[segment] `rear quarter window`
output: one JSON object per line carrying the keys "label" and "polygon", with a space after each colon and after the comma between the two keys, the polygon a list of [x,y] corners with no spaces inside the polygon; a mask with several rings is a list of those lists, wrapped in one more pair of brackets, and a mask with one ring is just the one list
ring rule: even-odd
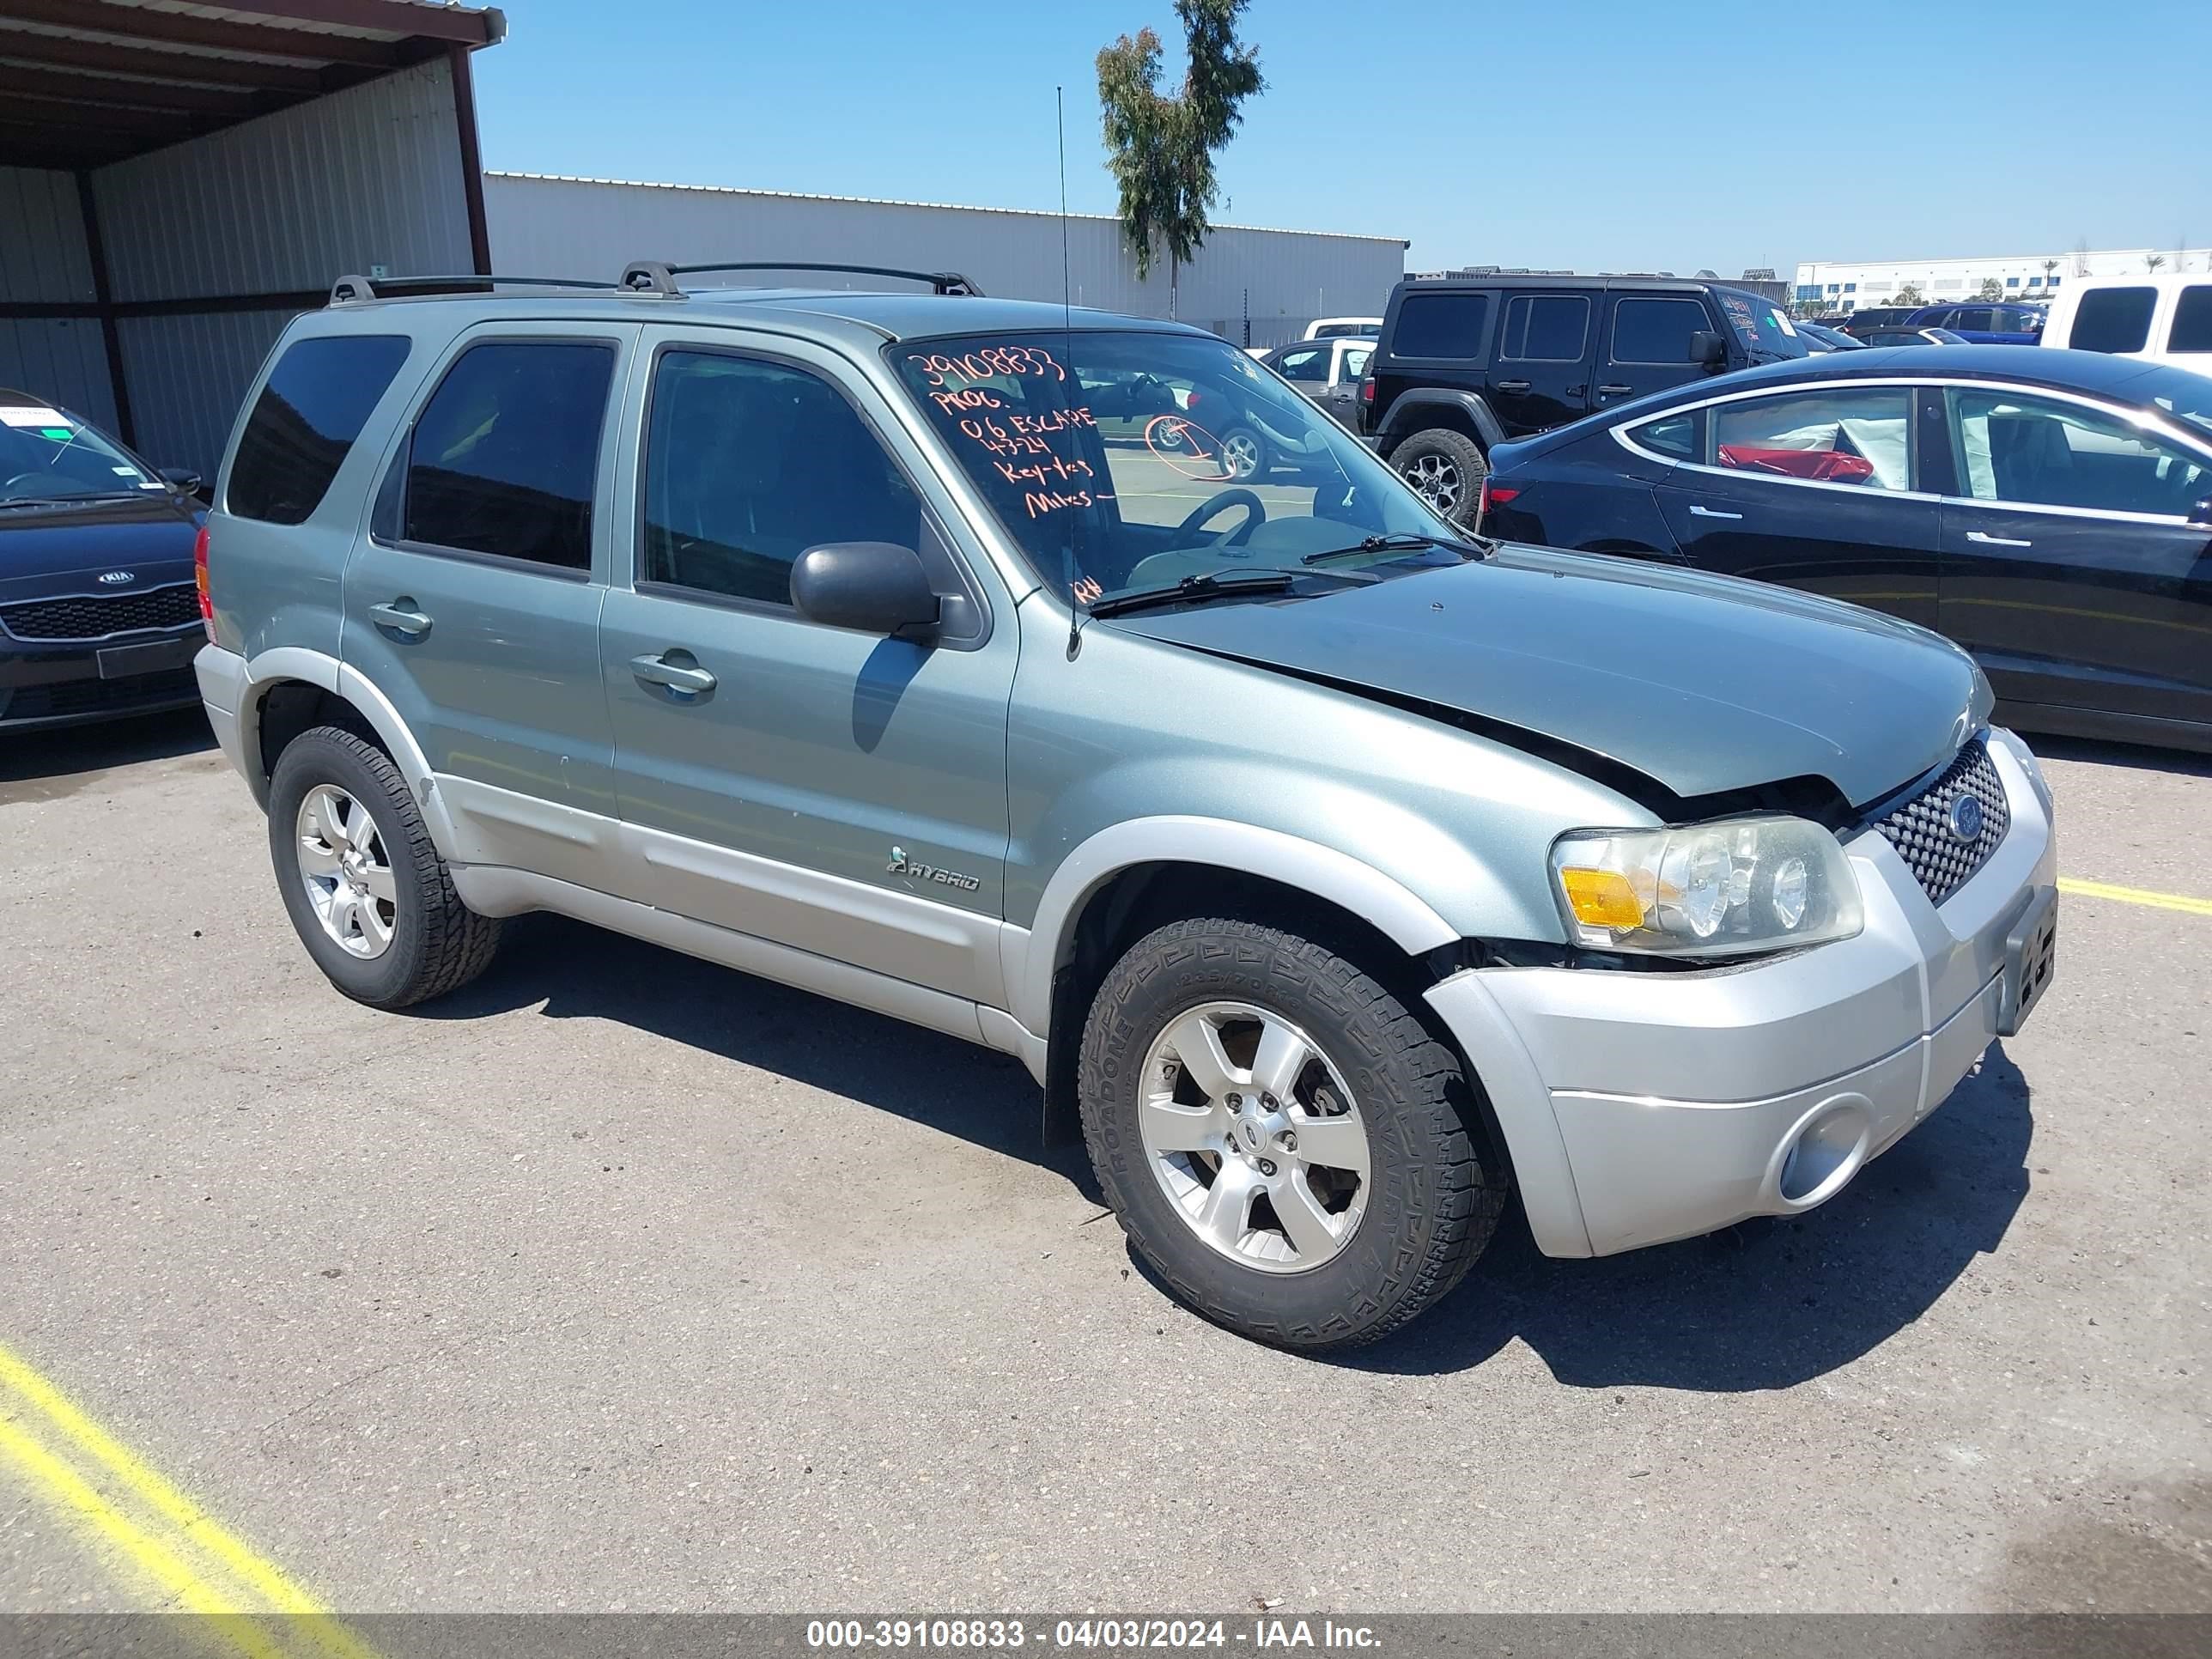
{"label": "rear quarter window", "polygon": [[1440,360],[1473,360],[1484,356],[1491,295],[1479,293],[1408,294],[1401,301],[1391,353],[1399,357]]}
{"label": "rear quarter window", "polygon": [[301,524],[316,510],[367,421],[408,356],[410,342],[405,336],[349,335],[300,339],[287,348],[258,396],[232,463],[224,506],[234,516],[284,525]]}

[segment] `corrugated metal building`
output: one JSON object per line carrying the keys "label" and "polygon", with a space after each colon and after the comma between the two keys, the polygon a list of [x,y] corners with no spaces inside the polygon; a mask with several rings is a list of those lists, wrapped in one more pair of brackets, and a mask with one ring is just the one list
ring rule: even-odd
{"label": "corrugated metal building", "polygon": [[215,469],[245,387],[288,317],[321,301],[339,274],[489,271],[468,52],[504,34],[500,13],[412,0],[0,0],[0,385],[18,386],[83,411],[159,465]]}
{"label": "corrugated metal building", "polygon": [[[485,176],[486,209],[496,270],[612,279],[629,260],[855,262],[933,271],[957,270],[992,295],[1052,301],[1062,297],[1062,219],[1053,213],[491,172]],[[1176,283],[1175,315],[1241,343],[1267,346],[1298,337],[1313,318],[1337,314],[1379,315],[1402,270],[1406,242],[1395,239],[1217,226]],[[1169,316],[1171,283],[1164,261],[1140,283],[1114,218],[1072,215],[1066,222],[1067,290],[1075,303],[1143,315]],[[830,285],[863,287],[880,279],[830,277]]]}

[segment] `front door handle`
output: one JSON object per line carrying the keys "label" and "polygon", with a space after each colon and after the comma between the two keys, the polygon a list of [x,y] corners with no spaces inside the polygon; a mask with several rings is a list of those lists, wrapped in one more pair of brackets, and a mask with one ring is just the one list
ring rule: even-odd
{"label": "front door handle", "polygon": [[1990,535],[1978,531],[1966,532],[1966,541],[1989,545],[2014,548],[2031,548],[2033,544],[2031,540],[2010,538]]}
{"label": "front door handle", "polygon": [[1634,389],[1630,386],[1624,384],[1604,384],[1598,386],[1597,391],[1601,397],[1623,395],[1630,392]]}
{"label": "front door handle", "polygon": [[433,624],[431,617],[414,608],[416,603],[410,597],[404,596],[392,602],[368,606],[368,615],[379,627],[398,634],[410,639],[418,639],[427,635]]}
{"label": "front door handle", "polygon": [[1693,502],[1688,509],[1692,516],[1711,519],[1730,520],[1741,520],[1745,516],[1741,513],[1714,509]]}
{"label": "front door handle", "polygon": [[1532,382],[1523,380],[1500,380],[1494,383],[1497,391],[1515,394],[1525,393],[1531,390]]}
{"label": "front door handle", "polygon": [[716,677],[709,672],[691,664],[672,661],[665,654],[646,654],[632,658],[630,665],[635,677],[643,683],[658,685],[686,696],[698,696],[712,690],[717,684]]}

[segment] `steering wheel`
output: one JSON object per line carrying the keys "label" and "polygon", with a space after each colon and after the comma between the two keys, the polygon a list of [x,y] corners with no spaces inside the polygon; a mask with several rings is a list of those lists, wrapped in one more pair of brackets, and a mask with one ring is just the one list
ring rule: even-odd
{"label": "steering wheel", "polygon": [[1232,532],[1212,538],[1218,545],[1241,545],[1247,542],[1255,530],[1267,519],[1265,503],[1251,489],[1237,487],[1222,491],[1198,505],[1176,527],[1174,545],[1184,545],[1197,534],[1200,527],[1228,507],[1240,507],[1245,509],[1245,520]]}

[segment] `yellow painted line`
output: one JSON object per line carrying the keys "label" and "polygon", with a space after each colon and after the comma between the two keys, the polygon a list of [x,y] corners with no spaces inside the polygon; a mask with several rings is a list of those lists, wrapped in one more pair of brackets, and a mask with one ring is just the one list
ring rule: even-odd
{"label": "yellow painted line", "polygon": [[[344,1629],[308,1591],[227,1529],[167,1479],[100,1426],[27,1362],[0,1344],[0,1456],[60,1507],[160,1583],[188,1612],[222,1615],[222,1634],[243,1652],[272,1659],[295,1648],[271,1644],[250,1619],[276,1617],[287,1632],[333,1659],[377,1659],[376,1653]],[[54,1445],[42,1444],[34,1431],[43,1427]],[[70,1452],[92,1467],[73,1467]]]}
{"label": "yellow painted line", "polygon": [[2060,891],[2069,894],[2212,917],[2212,900],[2063,877],[2057,882]]}

